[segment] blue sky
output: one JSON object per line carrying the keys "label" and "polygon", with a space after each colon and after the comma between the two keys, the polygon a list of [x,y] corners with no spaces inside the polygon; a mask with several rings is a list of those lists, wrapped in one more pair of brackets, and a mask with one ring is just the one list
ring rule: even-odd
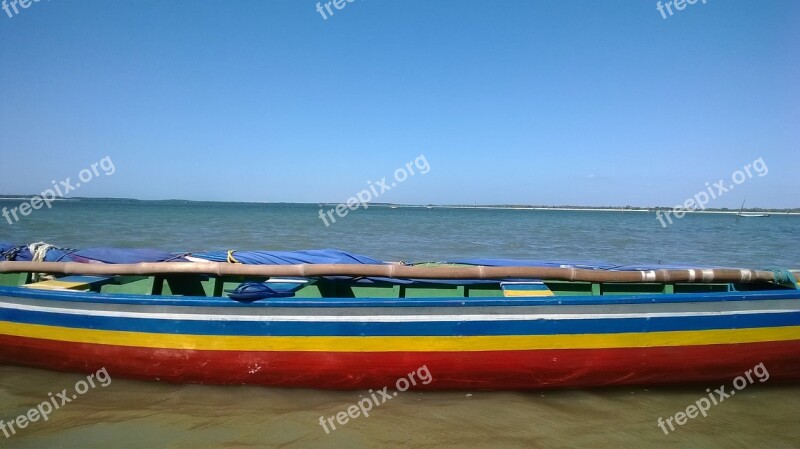
{"label": "blue sky", "polygon": [[113,159],[117,173],[83,186],[72,195],[210,200],[340,202],[423,153],[431,166],[429,173],[412,177],[380,197],[379,201],[409,203],[496,203],[610,205],[676,205],[761,156],[769,168],[768,176],[752,178],[710,205],[736,208],[745,197],[751,207],[799,207],[800,176],[800,1],[702,0],[663,20],[654,1],[507,1],[355,0],[324,20],[310,0],[250,1],[42,0],[10,17],[0,9],[0,154],[2,162],[0,193],[37,193],[108,155]]}

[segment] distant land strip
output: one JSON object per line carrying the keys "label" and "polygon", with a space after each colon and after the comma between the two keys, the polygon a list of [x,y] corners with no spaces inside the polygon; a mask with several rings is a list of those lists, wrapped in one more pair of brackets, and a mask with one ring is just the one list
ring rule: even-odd
{"label": "distant land strip", "polygon": [[[587,206],[565,205],[553,206],[545,205],[507,204],[406,204],[397,203],[369,202],[370,207],[420,208],[461,209],[519,210],[585,211],[632,212],[639,212],[643,213],[672,210],[674,207],[656,206],[649,207],[639,206]],[[263,201],[219,201],[174,199],[152,200],[144,200],[128,198],[98,197],[67,197],[59,200],[75,200],[105,202],[140,202],[163,203],[175,203],[184,204],[189,203],[268,204],[290,204],[317,205],[321,207],[334,207],[339,203],[329,202],[289,202]],[[788,208],[770,209],[747,207],[740,212],[788,215],[800,215],[800,208]],[[738,214],[741,209],[719,208],[706,208],[702,210],[686,211],[686,213],[707,213]],[[0,194],[0,201],[26,201],[36,195]]]}

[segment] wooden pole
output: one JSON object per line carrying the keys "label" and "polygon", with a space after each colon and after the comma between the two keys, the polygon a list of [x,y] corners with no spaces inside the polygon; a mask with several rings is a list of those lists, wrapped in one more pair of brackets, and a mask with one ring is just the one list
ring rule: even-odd
{"label": "wooden pole", "polygon": [[[79,275],[198,275],[271,277],[275,276],[308,277],[335,276],[457,280],[462,279],[502,280],[512,278],[596,282],[641,283],[736,283],[771,282],[775,277],[774,272],[746,269],[665,269],[642,271],[617,271],[546,267],[488,267],[484,266],[442,267],[418,267],[395,264],[377,265],[355,264],[250,265],[213,262],[167,262],[124,264],[90,264],[71,262],[37,262],[3,261],[0,265],[0,273],[18,273],[22,272]],[[800,273],[793,274],[800,280]]]}

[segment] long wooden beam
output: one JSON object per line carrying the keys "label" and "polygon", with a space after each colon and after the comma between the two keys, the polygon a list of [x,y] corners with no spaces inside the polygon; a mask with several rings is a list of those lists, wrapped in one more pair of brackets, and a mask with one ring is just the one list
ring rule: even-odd
{"label": "long wooden beam", "polygon": [[[250,265],[212,262],[168,262],[125,264],[89,264],[70,262],[36,262],[4,261],[0,264],[0,273],[17,273],[26,272],[35,273],[97,275],[197,275],[270,277],[274,276],[307,277],[334,276],[398,278],[407,279],[436,279],[449,280],[470,279],[499,280],[513,278],[597,282],[640,283],[735,283],[770,282],[775,280],[775,274],[770,271],[743,269],[665,269],[641,271],[616,271],[545,267],[495,267],[477,266],[455,267],[419,267],[394,264],[377,265],[347,264]],[[794,276],[800,280],[800,273]]]}

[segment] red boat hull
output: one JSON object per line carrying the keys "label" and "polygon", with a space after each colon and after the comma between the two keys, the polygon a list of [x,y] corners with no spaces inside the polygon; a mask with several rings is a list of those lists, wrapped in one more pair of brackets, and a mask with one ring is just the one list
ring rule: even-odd
{"label": "red boat hull", "polygon": [[67,371],[92,372],[104,367],[114,377],[185,383],[231,384],[256,384],[284,387],[307,387],[335,389],[395,388],[396,381],[423,366],[427,367],[432,381],[426,384],[419,382],[411,389],[522,389],[716,382],[741,375],[763,362],[771,381],[800,381],[800,364],[796,361],[800,350],[800,340],[789,341],[665,347],[592,349],[526,350],[455,352],[276,352],[161,349],[66,342],[0,335],[0,363]]}

